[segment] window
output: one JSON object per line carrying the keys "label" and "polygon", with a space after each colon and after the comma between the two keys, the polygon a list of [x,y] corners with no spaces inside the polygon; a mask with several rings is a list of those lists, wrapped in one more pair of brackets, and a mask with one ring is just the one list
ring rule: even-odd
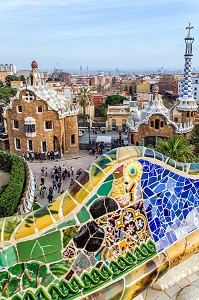
{"label": "window", "polygon": [[197,87],[195,87],[194,90],[197,91]]}
{"label": "window", "polygon": [[75,134],[72,134],[71,137],[71,145],[74,145],[75,143]]}
{"label": "window", "polygon": [[43,106],[38,106],[37,109],[37,113],[43,113]]}
{"label": "window", "polygon": [[17,120],[13,120],[13,129],[19,129],[19,121]]}
{"label": "window", "polygon": [[29,151],[33,151],[33,141],[32,140],[28,140],[28,149]]}
{"label": "window", "polygon": [[21,149],[20,140],[19,138],[15,138],[15,148],[16,150],[20,150]]}
{"label": "window", "polygon": [[151,121],[150,126],[153,127],[154,127],[154,121]]}
{"label": "window", "polygon": [[47,142],[46,141],[42,141],[42,152],[46,152],[47,150]]}
{"label": "window", "polygon": [[195,83],[198,83],[198,80],[195,80]]}
{"label": "window", "polygon": [[160,123],[160,127],[164,127],[164,122],[162,120]]}
{"label": "window", "polygon": [[198,95],[196,94],[198,93],[194,92],[194,96]]}
{"label": "window", "polygon": [[48,130],[52,130],[53,128],[53,122],[51,121],[45,121],[45,129]]}
{"label": "window", "polygon": [[178,122],[178,118],[174,118],[174,122]]}
{"label": "window", "polygon": [[25,132],[32,133],[32,132],[36,132],[36,129],[35,124],[25,124]]}
{"label": "window", "polygon": [[190,113],[188,111],[186,115],[188,116],[186,117],[190,117]]}
{"label": "window", "polygon": [[18,113],[22,113],[22,106],[20,105],[17,106],[17,111]]}
{"label": "window", "polygon": [[122,125],[126,125],[126,119],[122,119]]}
{"label": "window", "polygon": [[156,119],[155,122],[155,129],[159,129],[159,119]]}

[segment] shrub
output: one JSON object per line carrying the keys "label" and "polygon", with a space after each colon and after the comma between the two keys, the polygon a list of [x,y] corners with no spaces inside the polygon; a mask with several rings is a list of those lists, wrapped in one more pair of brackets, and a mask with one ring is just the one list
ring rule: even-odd
{"label": "shrub", "polygon": [[11,173],[10,174],[10,179],[8,184],[5,189],[1,192],[0,197],[0,217],[10,216],[14,214],[15,213],[21,197],[22,197],[23,192],[25,183],[25,175],[26,175],[24,162],[23,162],[22,158],[3,151],[0,151],[0,170]]}

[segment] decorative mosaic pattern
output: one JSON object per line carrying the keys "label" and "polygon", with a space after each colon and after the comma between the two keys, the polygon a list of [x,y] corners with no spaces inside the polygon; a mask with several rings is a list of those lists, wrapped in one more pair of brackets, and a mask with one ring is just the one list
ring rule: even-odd
{"label": "decorative mosaic pattern", "polygon": [[199,251],[198,229],[199,225],[199,164],[180,164],[150,149],[129,146],[112,150],[95,161],[88,170],[84,171],[75,183],[53,203],[29,214],[0,219],[1,240],[0,259],[0,287],[1,299],[24,300],[54,299],[58,300],[65,299],[132,299],[164,274],[171,267],[179,263],[188,256]]}

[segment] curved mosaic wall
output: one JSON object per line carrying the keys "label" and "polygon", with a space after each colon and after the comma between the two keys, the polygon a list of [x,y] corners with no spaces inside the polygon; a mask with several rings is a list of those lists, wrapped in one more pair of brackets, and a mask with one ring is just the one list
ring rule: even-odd
{"label": "curved mosaic wall", "polygon": [[0,257],[0,287],[1,299],[28,300],[97,299],[119,299],[130,300],[156,281],[168,270],[193,254],[199,252],[199,164],[184,164],[178,163],[150,149],[139,147],[130,146],[122,148],[115,149],[97,159],[89,169],[85,170],[75,183],[53,203],[29,214],[0,219],[1,240]]}

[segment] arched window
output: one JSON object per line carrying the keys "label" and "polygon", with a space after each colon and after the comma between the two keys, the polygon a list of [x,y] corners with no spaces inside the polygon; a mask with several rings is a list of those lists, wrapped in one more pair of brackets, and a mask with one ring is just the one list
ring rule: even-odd
{"label": "arched window", "polygon": [[159,129],[159,119],[156,119],[155,122],[155,129]]}
{"label": "arched window", "polygon": [[153,127],[154,127],[154,121],[151,121],[150,126]]}
{"label": "arched window", "polygon": [[164,127],[164,122],[162,121],[161,120],[160,125],[161,128]]}

